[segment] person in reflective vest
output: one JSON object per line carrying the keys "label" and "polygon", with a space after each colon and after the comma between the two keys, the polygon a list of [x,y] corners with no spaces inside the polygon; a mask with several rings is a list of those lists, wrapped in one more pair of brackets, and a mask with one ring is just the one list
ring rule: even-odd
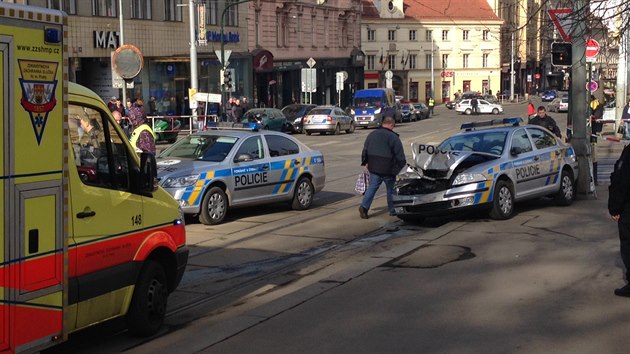
{"label": "person in reflective vest", "polygon": [[146,115],[140,101],[132,106],[129,111],[129,118],[133,127],[133,131],[130,138],[130,141],[135,150],[141,152],[149,152],[153,154],[156,154],[155,141],[155,134],[152,129],[147,123],[146,119]]}
{"label": "person in reflective vest", "polygon": [[429,114],[429,118],[432,114],[433,116],[434,111],[435,99],[434,101],[433,97],[430,97],[428,101]]}

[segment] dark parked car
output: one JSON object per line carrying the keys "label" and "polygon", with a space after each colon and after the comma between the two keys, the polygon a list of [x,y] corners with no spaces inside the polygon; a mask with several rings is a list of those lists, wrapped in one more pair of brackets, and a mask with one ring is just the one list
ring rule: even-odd
{"label": "dark parked car", "polygon": [[293,124],[296,133],[302,133],[303,131],[304,119],[306,116],[316,105],[312,104],[291,104],[286,106],[281,110],[289,122]]}
{"label": "dark parked car", "polygon": [[255,108],[247,111],[243,117],[242,122],[245,123],[258,123],[262,129],[269,130],[273,130],[283,132],[290,132],[294,131],[293,125],[289,122],[281,111],[275,108]]}
{"label": "dark parked car", "polygon": [[429,108],[423,103],[414,103],[413,105],[416,116],[418,120],[420,120],[425,119],[429,117]]}
{"label": "dark parked car", "polygon": [[416,115],[415,115],[413,106],[411,104],[405,103],[401,105],[401,114],[402,120],[403,122],[407,122],[416,121],[417,119]]}

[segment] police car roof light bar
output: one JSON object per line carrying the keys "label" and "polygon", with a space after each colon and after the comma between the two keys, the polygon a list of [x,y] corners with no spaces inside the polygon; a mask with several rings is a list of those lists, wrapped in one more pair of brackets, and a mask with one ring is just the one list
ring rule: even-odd
{"label": "police car roof light bar", "polygon": [[514,118],[493,119],[493,120],[473,122],[467,123],[462,124],[460,128],[461,130],[470,131],[479,128],[500,125],[510,125],[517,126],[524,121],[519,117],[512,117]]}
{"label": "police car roof light bar", "polygon": [[242,123],[220,122],[209,122],[206,124],[206,128],[214,130],[240,130],[251,131],[256,132],[260,130],[260,124],[256,123]]}

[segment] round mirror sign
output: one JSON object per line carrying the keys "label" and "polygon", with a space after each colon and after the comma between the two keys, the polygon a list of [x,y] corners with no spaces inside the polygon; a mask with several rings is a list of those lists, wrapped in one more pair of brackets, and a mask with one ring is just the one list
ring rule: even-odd
{"label": "round mirror sign", "polygon": [[143,56],[139,49],[132,45],[123,45],[114,52],[112,59],[112,66],[114,71],[123,79],[132,79],[139,74],[143,67]]}

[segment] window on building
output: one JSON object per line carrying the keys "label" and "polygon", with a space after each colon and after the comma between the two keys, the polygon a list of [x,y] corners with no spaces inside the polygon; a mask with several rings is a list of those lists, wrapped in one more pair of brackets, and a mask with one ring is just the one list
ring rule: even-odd
{"label": "window on building", "polygon": [[367,40],[370,41],[375,41],[375,34],[376,30],[372,29],[368,29],[367,32]]}
{"label": "window on building", "polygon": [[425,54],[425,69],[431,69],[432,55],[430,54]]}
{"label": "window on building", "polygon": [[388,68],[391,70],[395,70],[396,68],[396,56],[395,54],[392,54],[388,55]]}
{"label": "window on building", "polygon": [[388,41],[396,41],[396,30],[388,30]]}
{"label": "window on building", "polygon": [[412,41],[416,41],[416,30],[409,30],[409,40]]}
{"label": "window on building", "polygon": [[67,13],[72,15],[76,14],[76,0],[47,0],[47,7],[53,9],[65,11]]}
{"label": "window on building", "polygon": [[255,12],[255,41],[257,48],[260,44],[261,34],[260,17],[261,19],[261,9],[256,7]]}
{"label": "window on building", "polygon": [[339,47],[342,48],[346,48],[348,43],[348,25],[347,21],[342,21],[341,25],[341,34],[339,37]]}
{"label": "window on building", "polygon": [[484,53],[482,56],[482,67],[486,68],[489,67],[489,54]]}
{"label": "window on building", "polygon": [[416,69],[417,55],[415,54],[411,54],[408,56],[409,68],[410,69]]}
{"label": "window on building", "polygon": [[[239,25],[239,16],[238,5],[236,5],[229,8],[228,8],[225,14],[225,26],[231,26],[235,27]],[[225,3],[226,6],[231,4],[237,2],[237,0],[227,0]]]}
{"label": "window on building", "polygon": [[449,31],[447,30],[443,30],[442,33],[442,41],[447,41],[449,40],[448,35],[449,35]]}
{"label": "window on building", "polygon": [[311,16],[312,21],[311,22],[311,43],[313,48],[316,48],[317,46],[316,24],[317,16],[315,12],[313,12],[313,13]]}
{"label": "window on building", "polygon": [[483,42],[484,41],[488,41],[489,39],[489,35],[490,31],[488,30],[483,30],[482,35]]}
{"label": "window on building", "polygon": [[463,54],[462,59],[462,67],[464,68],[468,68],[469,66],[469,60],[470,54]]}
{"label": "window on building", "polygon": [[448,61],[449,55],[447,54],[442,54],[442,68],[447,68],[448,66]]}
{"label": "window on building", "polygon": [[300,12],[297,16],[296,23],[297,43],[298,47],[303,47],[303,39],[302,20],[302,15]]}
{"label": "window on building", "polygon": [[375,70],[375,55],[367,55],[367,70]]}
{"label": "window on building", "polygon": [[[182,21],[182,11],[180,6],[176,6],[178,5],[178,1],[176,0],[165,0],[165,20],[168,21]],[[202,19],[206,22],[208,20]],[[207,12],[206,15],[207,17]]]}
{"label": "window on building", "polygon": [[469,41],[469,37],[470,31],[468,30],[463,30],[462,33],[462,39],[465,41]]}
{"label": "window on building", "polygon": [[430,42],[433,40],[433,31],[431,30],[426,30],[425,35],[425,41]]}
{"label": "window on building", "polygon": [[131,0],[131,18],[138,19],[152,19],[151,10],[151,0]]}
{"label": "window on building", "polygon": [[117,0],[92,0],[92,16],[114,17],[117,16],[117,6],[116,8]]}
{"label": "window on building", "polygon": [[329,20],[328,16],[325,16],[324,19],[324,47],[328,48],[330,43],[329,40],[330,35]]}
{"label": "window on building", "polygon": [[218,25],[218,0],[209,0],[208,2],[207,19],[207,23],[213,25]]}

